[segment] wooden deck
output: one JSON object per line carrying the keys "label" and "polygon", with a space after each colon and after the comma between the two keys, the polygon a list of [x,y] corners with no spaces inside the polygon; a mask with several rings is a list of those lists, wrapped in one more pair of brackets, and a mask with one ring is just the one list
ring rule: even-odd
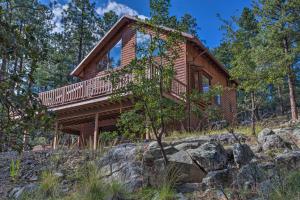
{"label": "wooden deck", "polygon": [[[101,98],[103,97],[107,97],[112,94],[113,90],[112,85],[110,81],[110,73],[100,76],[84,81],[62,87],[52,90],[40,93],[39,97],[43,105],[44,105],[51,109],[56,107],[68,105],[71,106],[80,102],[89,101],[93,99]],[[186,93],[187,89],[186,85],[177,79],[173,79],[170,93],[166,95],[177,99],[182,99],[182,96]],[[133,76],[130,74],[122,76],[118,87],[123,87],[130,82],[133,81]]]}

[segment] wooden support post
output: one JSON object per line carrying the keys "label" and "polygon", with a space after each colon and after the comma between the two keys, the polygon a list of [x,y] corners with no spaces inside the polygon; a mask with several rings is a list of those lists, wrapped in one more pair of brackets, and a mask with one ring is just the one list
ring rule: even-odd
{"label": "wooden support post", "polygon": [[94,140],[93,149],[96,150],[97,148],[97,139],[98,129],[99,117],[99,113],[96,113],[95,117],[95,121],[94,136]]}
{"label": "wooden support post", "polygon": [[55,122],[55,130],[53,142],[53,149],[56,149],[57,142],[58,130],[59,125],[58,122]]}

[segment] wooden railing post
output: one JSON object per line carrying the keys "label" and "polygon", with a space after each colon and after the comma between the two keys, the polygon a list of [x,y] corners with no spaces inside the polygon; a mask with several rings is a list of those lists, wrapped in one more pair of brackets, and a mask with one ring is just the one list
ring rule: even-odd
{"label": "wooden railing post", "polygon": [[98,129],[99,117],[99,113],[96,113],[95,118],[95,122],[94,133],[93,148],[95,151],[97,148],[97,139]]}
{"label": "wooden railing post", "polygon": [[56,149],[57,143],[57,141],[58,137],[57,139],[58,133],[58,124],[59,126],[58,122],[55,122],[55,131],[53,141],[53,149]]}

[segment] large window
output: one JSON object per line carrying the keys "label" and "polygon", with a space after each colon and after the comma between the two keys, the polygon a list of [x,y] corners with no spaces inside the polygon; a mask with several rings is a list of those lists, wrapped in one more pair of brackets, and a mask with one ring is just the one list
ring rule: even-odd
{"label": "large window", "polygon": [[207,76],[209,75],[203,74],[202,75],[202,92],[206,93],[207,92],[208,92],[210,88],[210,83],[211,85],[210,81],[210,77]]}
{"label": "large window", "polygon": [[202,71],[195,70],[193,74],[193,78],[192,87],[193,88],[197,90],[205,93],[209,91],[211,86],[211,77],[209,75]]}
{"label": "large window", "polygon": [[[138,31],[137,30],[136,37],[136,57],[139,59],[149,54],[149,48],[153,39],[151,35]],[[166,47],[165,46],[165,41],[162,39],[157,39],[156,42],[157,40],[155,47],[157,47],[153,50],[152,55],[154,57],[159,55],[159,52],[162,52],[166,50],[162,48]]]}
{"label": "large window", "polygon": [[112,69],[121,66],[121,60],[122,44],[122,40],[120,39],[103,57],[103,58],[100,60],[98,68],[100,72],[101,71],[108,69]]}
{"label": "large window", "polygon": [[121,64],[121,56],[122,44],[122,40],[119,40],[115,45],[113,48],[112,47],[108,53],[109,63],[109,67],[111,68],[115,68],[120,66]]}
{"label": "large window", "polygon": [[139,59],[145,56],[146,56],[147,52],[147,49],[151,43],[151,36],[148,34],[147,34],[137,31],[136,36],[136,57]]}

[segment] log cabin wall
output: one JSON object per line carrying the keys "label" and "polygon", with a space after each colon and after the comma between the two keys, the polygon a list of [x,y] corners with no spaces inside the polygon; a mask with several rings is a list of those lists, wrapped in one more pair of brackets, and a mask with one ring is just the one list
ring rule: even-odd
{"label": "log cabin wall", "polygon": [[[230,86],[228,78],[230,78],[216,65],[211,59],[207,57],[205,53],[201,53],[204,51],[197,48],[192,44],[188,42],[187,47],[187,61],[188,69],[186,74],[190,74],[190,83],[193,81],[193,73],[195,69],[201,71],[202,71],[211,77],[211,86],[217,85],[221,85],[223,88],[223,92],[221,96],[221,110],[223,115],[222,117],[228,121],[232,121],[237,110],[236,105],[236,90],[228,86]],[[188,85],[191,88],[192,83]]]}

